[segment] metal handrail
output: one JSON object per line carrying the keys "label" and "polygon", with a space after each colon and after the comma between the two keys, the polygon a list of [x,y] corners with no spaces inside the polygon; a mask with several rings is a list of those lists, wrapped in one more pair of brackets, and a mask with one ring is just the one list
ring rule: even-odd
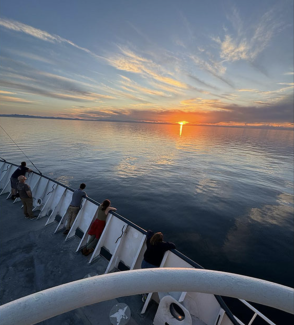
{"label": "metal handrail", "polygon": [[260,312],[254,307],[246,301],[241,299],[239,299],[240,301],[250,309],[255,312],[254,313],[254,314],[252,318],[248,324],[249,325],[251,325],[255,319],[257,315],[258,316],[259,316],[269,324],[272,325],[277,325],[268,318]]}
{"label": "metal handrail", "polygon": [[294,309],[293,305],[294,297],[294,289],[270,282],[235,274],[215,271],[180,268],[158,268],[156,269],[143,269],[102,275],[73,282],[55,287],[30,295],[0,306],[1,325],[9,325],[20,324],[24,325],[35,324],[39,322],[75,309],[100,302],[117,298],[123,296],[130,296],[143,293],[152,292],[164,292],[173,291],[196,292],[211,294],[216,294],[241,299],[245,299],[257,303],[265,305],[294,314]]}

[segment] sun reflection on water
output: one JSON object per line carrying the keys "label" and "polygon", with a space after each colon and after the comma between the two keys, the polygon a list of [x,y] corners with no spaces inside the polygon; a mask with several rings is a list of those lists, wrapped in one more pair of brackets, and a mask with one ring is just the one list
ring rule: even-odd
{"label": "sun reflection on water", "polygon": [[177,123],[180,124],[180,137],[182,135],[182,131],[183,125],[187,124],[189,122],[185,121],[182,121]]}

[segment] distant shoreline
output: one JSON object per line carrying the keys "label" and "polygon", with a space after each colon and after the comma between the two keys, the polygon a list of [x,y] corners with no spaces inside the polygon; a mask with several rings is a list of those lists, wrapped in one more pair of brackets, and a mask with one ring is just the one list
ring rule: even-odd
{"label": "distant shoreline", "polygon": [[[96,120],[90,119],[67,118],[65,117],[55,117],[37,116],[31,115],[11,114],[0,114],[0,117],[17,118],[51,119],[54,120],[63,120],[82,121],[103,122],[107,122],[130,123],[134,123],[153,124],[176,125],[178,125],[178,123],[156,122],[137,121],[123,120],[121,121],[115,120],[97,119]],[[184,127],[190,126],[194,126],[215,127],[219,127],[242,128],[261,129],[284,130],[290,130],[294,131],[294,125],[291,129],[291,127],[286,127],[264,126],[258,125],[260,126],[248,125],[228,125],[206,124],[197,124],[187,123]]]}

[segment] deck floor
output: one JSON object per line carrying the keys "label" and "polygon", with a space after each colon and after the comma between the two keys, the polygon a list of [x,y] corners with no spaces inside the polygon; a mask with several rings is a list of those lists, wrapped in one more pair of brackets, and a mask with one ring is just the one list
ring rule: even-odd
{"label": "deck floor", "polygon": [[[80,240],[76,237],[65,242],[65,237],[62,232],[54,234],[57,223],[45,226],[46,218],[30,220],[24,217],[21,207],[21,202],[14,203],[10,200],[6,200],[7,193],[0,197],[0,305],[39,291],[63,284],[81,279],[88,276],[103,274],[107,266],[107,260],[102,257],[92,264],[88,264],[90,256],[86,257],[79,253],[74,253]],[[112,307],[119,302],[125,302],[131,309],[132,317],[128,324],[133,325],[139,324],[146,325],[152,324],[157,307],[156,303],[152,301],[144,315],[139,314],[143,306],[140,295],[124,297],[80,308],[39,323],[43,325],[60,324],[64,325],[79,324],[110,324],[109,313]]]}

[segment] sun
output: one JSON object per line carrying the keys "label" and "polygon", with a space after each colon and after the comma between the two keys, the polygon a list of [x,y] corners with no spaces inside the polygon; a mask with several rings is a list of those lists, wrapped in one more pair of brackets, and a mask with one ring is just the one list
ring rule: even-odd
{"label": "sun", "polygon": [[186,123],[190,123],[186,121],[182,121],[177,123],[180,124],[180,135],[179,133],[180,137],[182,135],[182,131],[183,125],[188,124]]}
{"label": "sun", "polygon": [[190,122],[184,121],[180,121],[182,122],[178,122],[178,124],[183,125],[188,123]]}

